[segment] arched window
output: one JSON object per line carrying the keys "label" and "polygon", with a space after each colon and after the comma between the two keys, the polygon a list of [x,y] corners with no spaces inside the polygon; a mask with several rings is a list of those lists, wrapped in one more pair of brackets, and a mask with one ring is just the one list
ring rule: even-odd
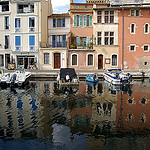
{"label": "arched window", "polygon": [[117,66],[117,55],[115,54],[113,55],[112,56],[112,66]]}
{"label": "arched window", "polygon": [[145,33],[149,33],[149,24],[145,24]]}
{"label": "arched window", "polygon": [[77,54],[73,54],[72,57],[72,65],[77,65]]}
{"label": "arched window", "polygon": [[93,55],[92,54],[88,54],[88,65],[93,65]]}

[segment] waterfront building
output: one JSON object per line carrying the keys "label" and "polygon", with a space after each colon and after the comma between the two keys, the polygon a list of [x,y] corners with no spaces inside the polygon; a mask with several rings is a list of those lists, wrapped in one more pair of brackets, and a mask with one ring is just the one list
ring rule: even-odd
{"label": "waterfront building", "polygon": [[93,4],[91,3],[73,3],[73,0],[71,0],[70,3],[70,7],[69,12],[71,20],[70,29],[71,35],[69,48],[68,53],[68,67],[74,68],[79,70],[84,69],[94,69],[94,58],[93,39],[93,27],[92,23],[93,9]]}
{"label": "waterfront building", "polygon": [[66,68],[67,66],[67,54],[69,45],[68,41],[70,36],[70,17],[68,13],[65,13],[61,14],[53,14],[49,16],[48,17],[48,42],[46,43],[41,43],[40,54],[40,69],[43,70],[51,70],[55,69]]}
{"label": "waterfront building", "polygon": [[47,42],[47,16],[51,14],[52,13],[52,9],[51,0],[32,0],[34,1],[27,0],[21,1],[23,0],[9,0],[7,1],[1,1],[0,4],[0,10],[1,28],[0,32],[1,36],[0,51],[0,65],[6,68],[8,67],[8,63],[14,63],[17,69],[18,68],[23,68],[28,69],[32,68],[36,65],[37,69],[39,65],[39,42]]}
{"label": "waterfront building", "polygon": [[105,69],[114,68],[114,69],[118,68],[118,56],[119,52],[118,43],[118,10],[111,7],[109,1],[105,1],[105,4],[104,2],[96,4],[93,5],[93,28],[94,42],[95,56],[95,69]]}

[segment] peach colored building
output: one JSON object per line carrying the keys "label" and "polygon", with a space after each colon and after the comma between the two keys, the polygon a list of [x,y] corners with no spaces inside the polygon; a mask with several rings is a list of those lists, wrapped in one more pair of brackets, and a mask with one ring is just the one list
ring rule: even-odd
{"label": "peach colored building", "polygon": [[149,41],[150,33],[150,29],[149,31],[150,25],[150,12],[149,14],[150,5],[147,5],[147,6],[143,4],[144,5],[135,5],[131,7],[127,6],[123,6],[123,8],[124,9],[120,8],[119,13],[119,24],[118,31],[119,51],[119,67],[121,67],[123,69],[137,69],[141,70],[145,69],[149,69],[150,62],[149,64],[150,56],[149,58],[150,52],[149,50],[150,46],[150,39]]}
{"label": "peach colored building", "polygon": [[68,51],[68,67],[72,67],[79,70],[82,69],[94,69],[94,59],[93,40],[93,31],[92,22],[93,8],[93,4],[91,3],[73,3],[73,1],[71,0],[70,3],[70,8],[69,12],[71,20],[70,29],[71,34],[70,43],[70,48]]}

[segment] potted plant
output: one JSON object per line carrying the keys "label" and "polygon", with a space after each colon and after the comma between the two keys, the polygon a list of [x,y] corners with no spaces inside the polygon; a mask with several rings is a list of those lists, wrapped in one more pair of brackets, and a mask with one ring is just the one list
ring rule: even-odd
{"label": "potted plant", "polygon": [[72,44],[70,44],[70,49],[75,49],[75,46]]}

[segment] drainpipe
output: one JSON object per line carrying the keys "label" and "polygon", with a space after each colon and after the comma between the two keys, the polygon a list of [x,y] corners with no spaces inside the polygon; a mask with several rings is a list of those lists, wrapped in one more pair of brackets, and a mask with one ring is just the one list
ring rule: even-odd
{"label": "drainpipe", "polygon": [[122,5],[122,51],[121,64],[121,69],[123,70],[124,69],[124,65],[123,63],[124,59],[123,61],[124,53],[123,55],[124,51],[124,9]]}

